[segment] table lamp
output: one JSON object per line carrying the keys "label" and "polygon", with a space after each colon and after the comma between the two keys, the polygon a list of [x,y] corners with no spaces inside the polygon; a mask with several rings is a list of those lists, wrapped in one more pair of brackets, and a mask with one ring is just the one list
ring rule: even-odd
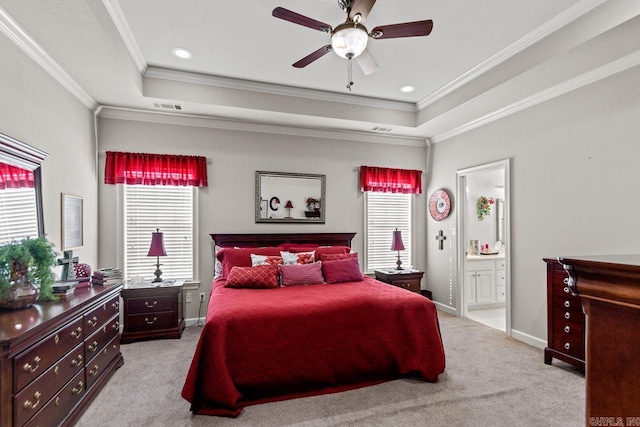
{"label": "table lamp", "polygon": [[285,206],[285,207],[288,211],[287,218],[291,218],[290,210],[294,207],[292,204],[291,200],[288,200]]}
{"label": "table lamp", "polygon": [[156,277],[152,282],[154,283],[158,282],[162,282],[161,276],[162,272],[160,269],[159,256],[166,256],[163,240],[163,233],[159,232],[158,228],[156,232],[152,232],[152,236],[151,245],[147,256],[155,256],[157,259],[156,265],[156,269],[154,273]]}
{"label": "table lamp", "polygon": [[396,251],[398,251],[397,267],[395,268],[398,270],[404,270],[401,266],[402,262],[400,258],[400,251],[405,249],[404,245],[402,240],[401,231],[396,228],[396,229],[393,233],[393,238],[391,248],[391,250]]}

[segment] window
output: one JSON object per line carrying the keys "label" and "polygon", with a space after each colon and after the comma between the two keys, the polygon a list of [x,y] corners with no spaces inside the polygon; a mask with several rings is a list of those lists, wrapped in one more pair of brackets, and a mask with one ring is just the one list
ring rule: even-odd
{"label": "window", "polygon": [[35,188],[7,188],[0,190],[0,244],[16,240],[20,240],[26,237],[37,238],[38,234],[37,212]]}
{"label": "window", "polygon": [[365,271],[370,272],[376,269],[384,269],[395,268],[397,260],[398,252],[390,250],[392,242],[393,232],[396,228],[401,231],[405,250],[399,252],[403,267],[408,269],[412,262],[411,250],[412,246],[412,195],[399,193],[365,192],[365,226],[366,240],[365,249],[366,253],[365,260]]}
{"label": "window", "polygon": [[151,241],[151,233],[158,229],[162,232],[165,249],[167,256],[160,258],[163,279],[174,279],[178,278],[190,280],[194,279],[194,198],[195,188],[187,186],[161,186],[123,185],[124,205],[125,277],[143,277],[148,280],[154,277],[156,258],[147,256]]}

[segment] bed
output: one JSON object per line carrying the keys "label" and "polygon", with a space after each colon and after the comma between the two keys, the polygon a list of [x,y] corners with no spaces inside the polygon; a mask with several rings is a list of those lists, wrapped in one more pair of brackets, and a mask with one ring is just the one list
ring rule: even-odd
{"label": "bed", "polygon": [[[224,249],[217,253],[223,265],[220,277],[213,281],[205,323],[182,390],[182,395],[191,405],[194,414],[237,417],[247,405],[293,398],[342,391],[403,377],[414,377],[435,382],[446,366],[435,305],[425,297],[361,275],[360,280],[352,280],[354,258],[348,254],[354,233],[301,233],[303,234],[212,235],[216,245]],[[291,277],[288,272],[317,270],[320,265],[328,283],[255,288],[249,287],[230,287],[237,283],[237,272],[272,271],[273,266],[246,267],[247,252],[251,252],[252,257],[271,257],[282,251],[305,255],[310,247],[314,247],[316,256],[326,260],[314,265],[286,267],[276,265],[282,284]]]}

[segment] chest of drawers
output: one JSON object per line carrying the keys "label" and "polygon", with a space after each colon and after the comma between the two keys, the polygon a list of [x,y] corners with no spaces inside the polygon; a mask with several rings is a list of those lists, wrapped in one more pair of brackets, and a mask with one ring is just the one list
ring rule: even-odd
{"label": "chest of drawers", "polygon": [[421,282],[424,272],[420,271],[412,271],[410,272],[402,270],[398,272],[391,270],[374,270],[376,280],[378,280],[413,292],[420,293],[421,287]]}
{"label": "chest of drawers", "polygon": [[543,259],[547,264],[547,306],[548,328],[548,345],[544,351],[544,360],[545,364],[551,364],[553,357],[582,368],[585,366],[585,319],[580,298],[572,295],[568,285],[568,275],[560,263],[552,259]]}
{"label": "chest of drawers", "polygon": [[124,363],[120,352],[119,315],[119,294],[121,286],[111,288],[97,287],[78,289],[74,295],[56,302],[37,304],[26,309],[0,313],[0,376],[0,426],[17,426],[71,425],[94,398],[115,370]]}

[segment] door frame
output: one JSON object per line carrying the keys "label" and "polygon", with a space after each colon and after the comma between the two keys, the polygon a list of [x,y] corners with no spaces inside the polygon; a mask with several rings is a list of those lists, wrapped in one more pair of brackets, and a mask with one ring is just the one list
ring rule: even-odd
{"label": "door frame", "polygon": [[465,299],[464,291],[466,255],[467,247],[465,240],[465,221],[467,209],[466,184],[467,176],[499,170],[504,172],[505,191],[504,204],[504,235],[506,244],[505,253],[506,282],[505,287],[506,335],[511,336],[511,249],[513,242],[511,236],[511,217],[510,213],[511,201],[511,158],[497,161],[463,169],[456,171],[457,213],[457,249],[456,253],[457,259],[457,280],[456,315],[460,317],[467,317],[467,308],[464,303]]}

